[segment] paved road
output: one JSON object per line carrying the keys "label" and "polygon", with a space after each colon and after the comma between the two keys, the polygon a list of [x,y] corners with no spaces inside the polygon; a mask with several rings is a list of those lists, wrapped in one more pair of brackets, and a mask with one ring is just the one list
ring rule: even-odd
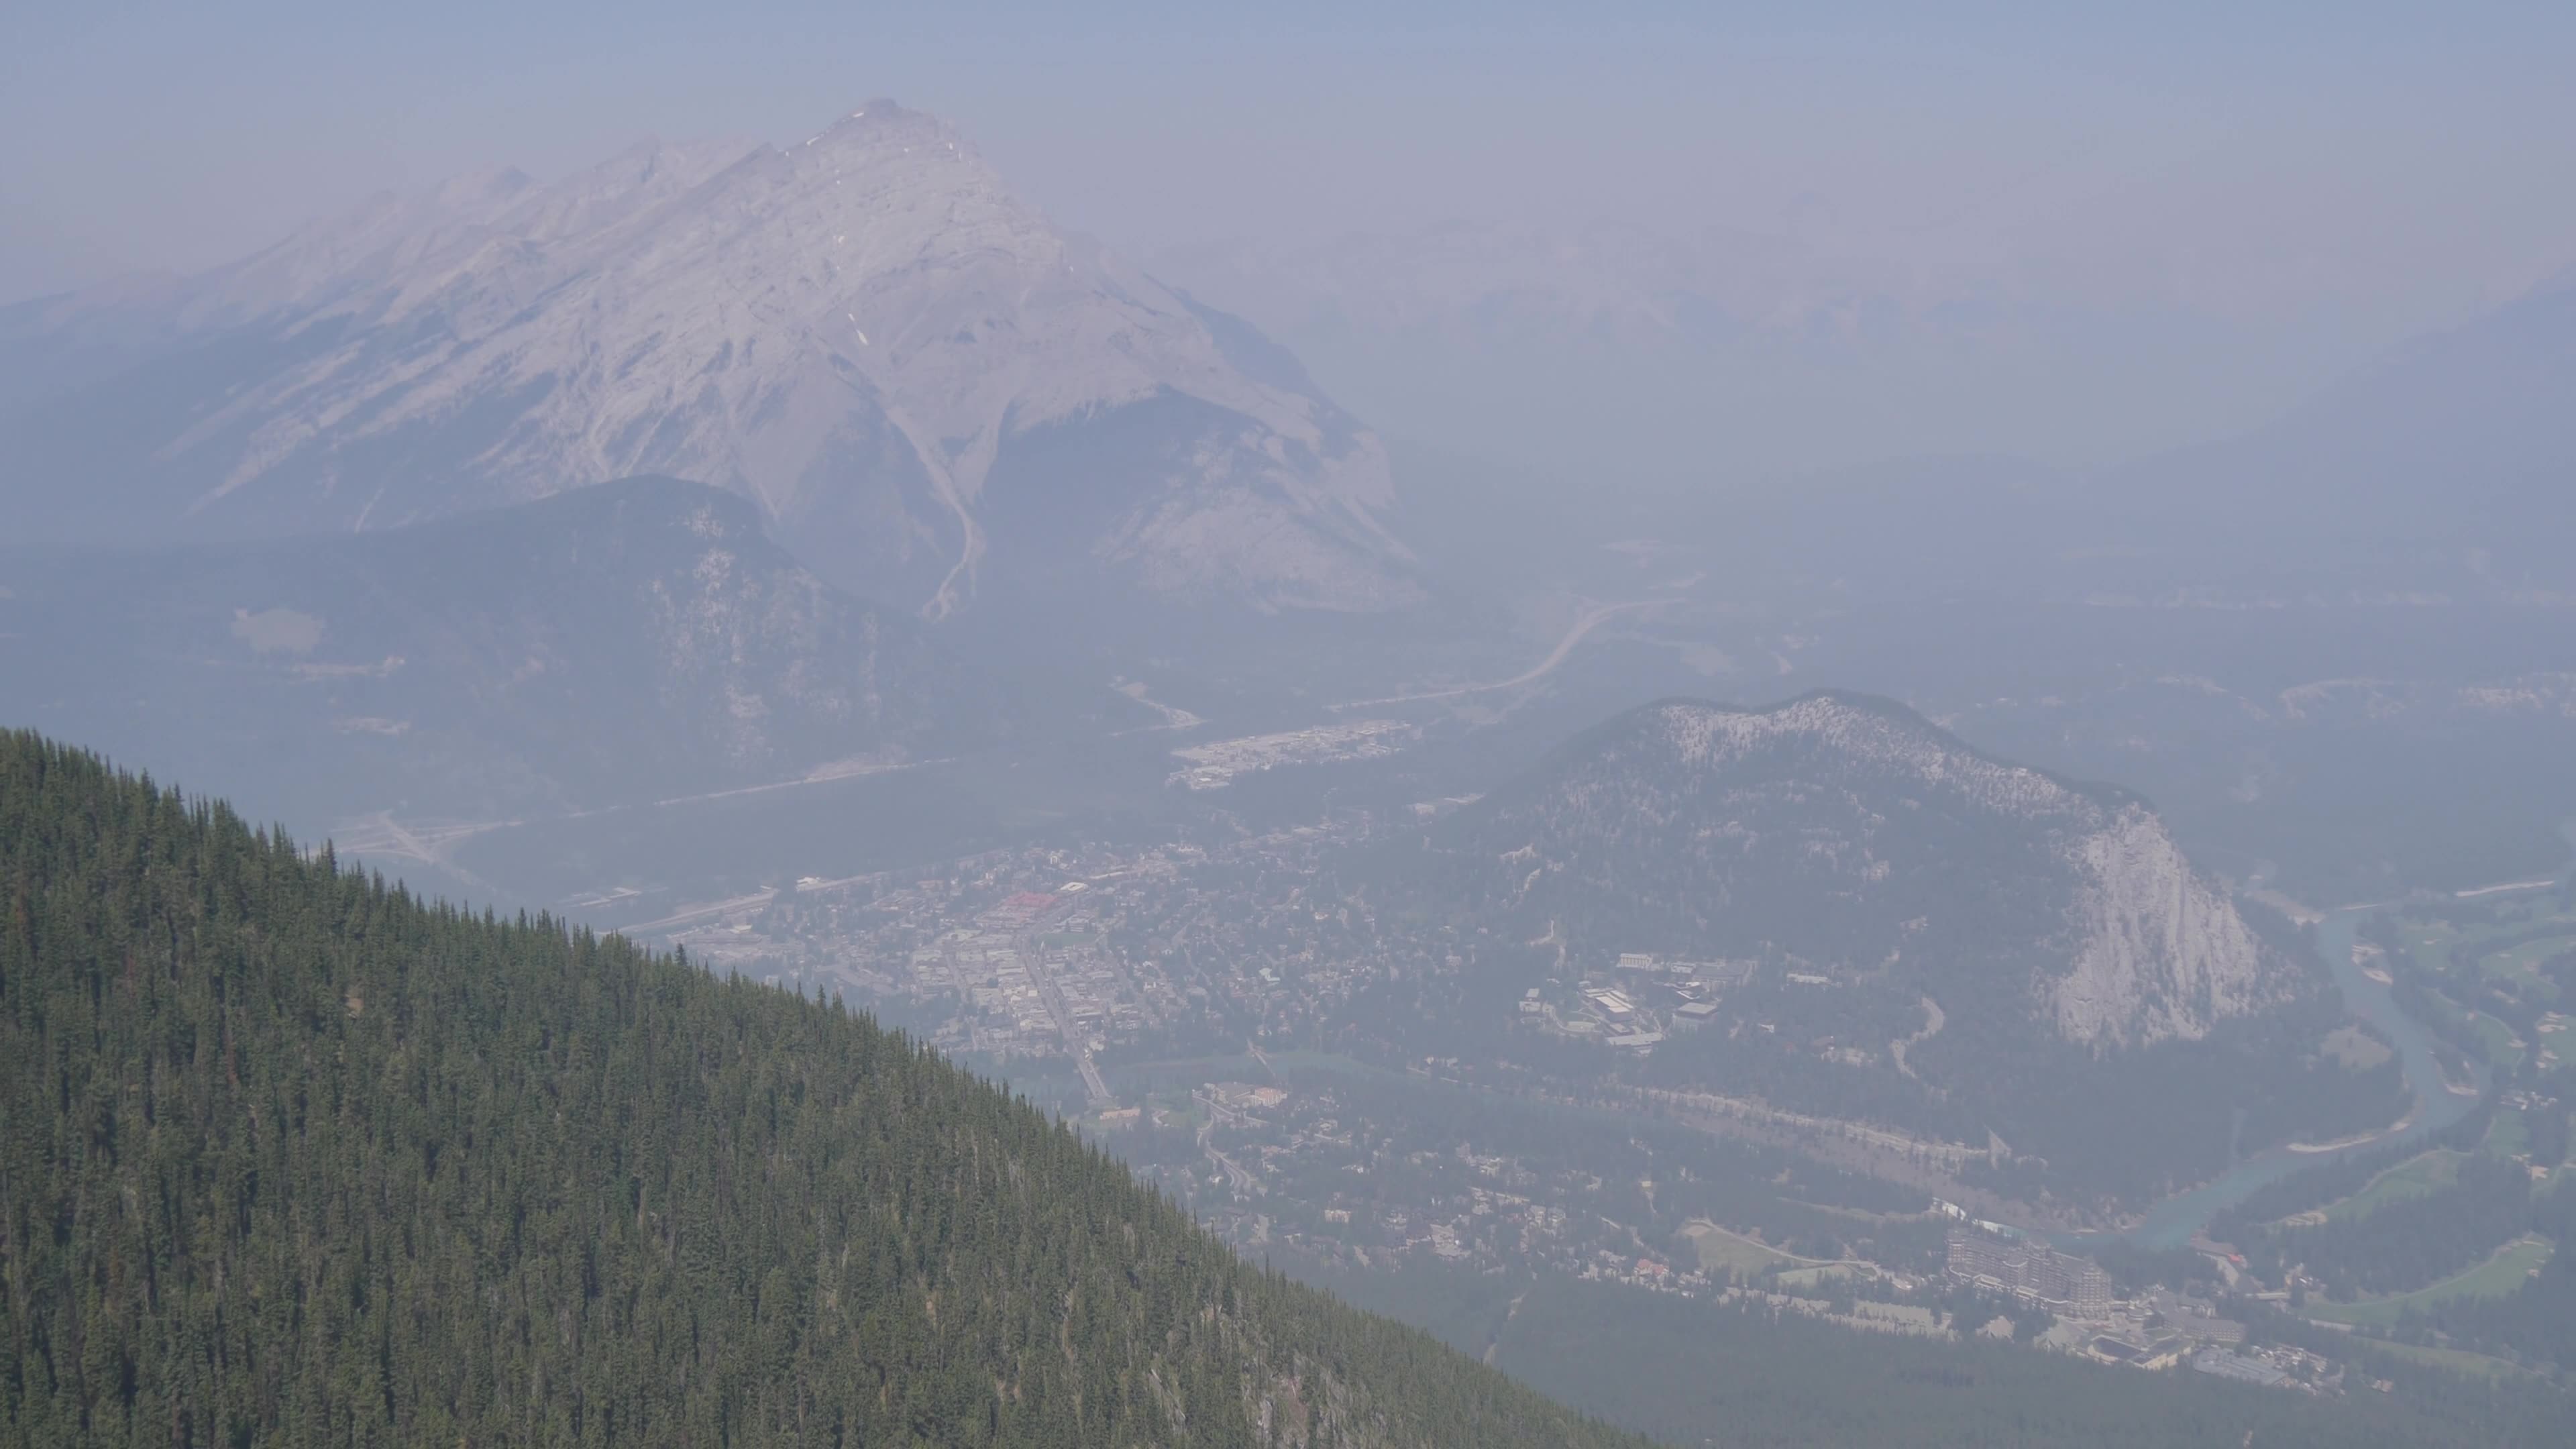
{"label": "paved road", "polygon": [[1533,682],[1557,669],[1591,631],[1611,618],[1623,613],[1651,608],[1660,600],[1636,600],[1596,607],[1582,616],[1546,657],[1530,669],[1510,679],[1374,699],[1353,701],[1331,706],[1336,711],[1447,698],[1509,688]]}
{"label": "paved road", "polygon": [[669,929],[733,912],[751,910],[767,904],[777,896],[777,890],[771,886],[757,892],[724,900],[690,906],[663,918],[620,928],[621,932],[631,937]]}
{"label": "paved road", "polygon": [[1079,1050],[1076,1057],[1078,1069],[1084,1081],[1091,1103],[1096,1106],[1113,1103],[1114,1099],[1089,1050]]}
{"label": "paved road", "polygon": [[1228,1179],[1230,1189],[1238,1193],[1248,1190],[1255,1193],[1266,1193],[1266,1188],[1255,1176],[1213,1145],[1212,1134],[1219,1119],[1231,1120],[1239,1115],[1217,1101],[1212,1090],[1193,1091],[1193,1096],[1211,1112],[1209,1119],[1201,1124],[1196,1135],[1197,1144],[1208,1158],[1219,1166]]}

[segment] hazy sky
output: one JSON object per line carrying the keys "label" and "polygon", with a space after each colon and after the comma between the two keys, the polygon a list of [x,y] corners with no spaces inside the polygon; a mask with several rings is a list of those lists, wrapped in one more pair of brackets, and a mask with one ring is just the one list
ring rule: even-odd
{"label": "hazy sky", "polygon": [[2512,297],[2576,259],[2576,5],[2176,4],[2105,6],[1590,5],[1314,0],[1244,10],[1204,3],[972,4],[451,3],[433,6],[231,0],[224,4],[22,0],[0,7],[0,298],[26,296],[134,268],[197,267],[242,253],[378,189],[511,162],[553,176],[648,134],[799,139],[858,100],[886,94],[959,123],[1022,191],[1063,221],[1139,253],[1215,237],[1319,237],[1467,219],[1571,227],[1599,220],[1784,234],[1929,275],[1968,270],[2083,308],[2174,309],[2254,326],[2280,321],[2359,352]]}

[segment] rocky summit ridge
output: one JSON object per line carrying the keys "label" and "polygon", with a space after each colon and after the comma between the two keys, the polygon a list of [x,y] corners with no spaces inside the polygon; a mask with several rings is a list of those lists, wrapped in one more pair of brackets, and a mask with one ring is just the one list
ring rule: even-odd
{"label": "rocky summit ridge", "polygon": [[755,498],[776,533],[833,580],[940,617],[1006,587],[1224,600],[1264,609],[1378,610],[1412,598],[1408,551],[1379,522],[1393,495],[1384,448],[1244,324],[1199,307],[1018,201],[968,141],[939,119],[880,100],[857,108],[802,144],[649,143],[556,182],[501,170],[367,205],[195,279],[20,305],[0,316],[0,411],[14,414],[38,464],[17,492],[90,478],[80,497],[29,500],[52,534],[93,538],[137,530],[215,538],[384,528],[646,472],[691,478]]}

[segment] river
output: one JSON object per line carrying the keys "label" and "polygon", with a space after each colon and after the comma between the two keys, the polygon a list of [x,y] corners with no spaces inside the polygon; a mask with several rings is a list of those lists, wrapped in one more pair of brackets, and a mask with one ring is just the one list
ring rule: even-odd
{"label": "river", "polygon": [[[2243,1200],[2261,1187],[2346,1153],[2364,1151],[2430,1135],[2460,1120],[2476,1107],[2478,1098],[2447,1091],[2433,1055],[2431,1034],[2396,1006],[2390,987],[2364,975],[2352,956],[2357,927],[2377,908],[2359,907],[2330,912],[2317,927],[2318,945],[2349,1008],[2393,1043],[2416,1106],[2407,1120],[2390,1130],[2327,1152],[2296,1153],[2279,1148],[2245,1160],[2209,1182],[2156,1203],[2135,1226],[2116,1236],[2139,1247],[2181,1248],[2220,1210]],[[2473,1063],[2476,1084],[2482,1096],[2490,1084],[2486,1066]],[[2102,1234],[2065,1235],[2069,1244],[2101,1240]]]}
{"label": "river", "polygon": [[[2268,1152],[2244,1161],[2208,1183],[2158,1202],[2132,1228],[2117,1236],[2144,1248],[2183,1247],[2219,1210],[2246,1199],[2255,1189],[2346,1152],[2366,1150],[2429,1135],[2460,1120],[2476,1107],[2476,1100],[2444,1090],[2429,1032],[2397,1008],[2390,987],[2364,976],[2353,960],[2352,949],[2359,925],[2379,907],[2363,906],[2329,912],[2318,926],[2318,945],[2349,1008],[2394,1043],[2417,1110],[2399,1127],[2329,1153]],[[2481,1097],[2492,1083],[2483,1064],[2472,1064]],[[2576,819],[2562,825],[2561,835],[2576,849]],[[2103,1235],[2063,1235],[2071,1244]]]}
{"label": "river", "polygon": [[[2114,1237],[2145,1248],[2182,1248],[2220,1210],[2243,1200],[2260,1187],[2339,1156],[2429,1136],[2468,1116],[2491,1085],[2491,1074],[2482,1063],[2471,1064],[2478,1096],[2464,1096],[2447,1090],[2433,1054],[2431,1033],[2397,1007],[2390,986],[2366,977],[2352,957],[2358,926],[2381,906],[2361,906],[2329,911],[2317,926],[2317,944],[2348,1007],[2393,1043],[2416,1106],[2403,1122],[2389,1130],[2326,1152],[2268,1151],[2242,1161],[2209,1182],[2157,1202],[2134,1226],[2118,1234],[2052,1234],[2053,1239],[2070,1248]],[[1301,1052],[1270,1054],[1276,1064],[1394,1075],[1338,1057]],[[2576,846],[2576,821],[2563,832]],[[1249,1069],[1251,1057],[1238,1061]]]}

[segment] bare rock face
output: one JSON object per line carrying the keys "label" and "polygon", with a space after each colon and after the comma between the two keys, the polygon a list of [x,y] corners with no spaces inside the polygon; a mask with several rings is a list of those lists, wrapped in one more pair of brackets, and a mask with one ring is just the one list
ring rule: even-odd
{"label": "bare rock face", "polygon": [[2071,971],[2047,988],[2057,1030],[2071,1041],[2129,1043],[2205,1036],[2218,1019],[2257,1011],[2274,1000],[2259,943],[2231,902],[2189,865],[2156,815],[2134,802],[2122,805],[2096,830],[2078,837],[2071,846],[2083,879],[2072,914],[2076,949]]}
{"label": "bare rock face", "polygon": [[2303,973],[2250,929],[2225,891],[2191,865],[2146,803],[2112,787],[2086,786],[1985,756],[1893,702],[1825,692],[1760,710],[1672,700],[1630,712],[1571,744],[1530,777],[1458,816],[1432,843],[1460,863],[1454,881],[1479,908],[1525,917],[1532,936],[1552,929],[1597,951],[1675,951],[1772,962],[1778,971],[1908,1005],[1929,994],[1956,1017],[1971,1000],[1984,1004],[1987,1030],[2038,1032],[2097,1051],[2203,1038],[2223,1019],[2260,1012],[2298,994]]}
{"label": "bare rock face", "polygon": [[[831,580],[939,617],[995,592],[1118,591],[1283,609],[1374,610],[1410,600],[1409,554],[1377,521],[1393,497],[1379,440],[1318,395],[1291,359],[1238,321],[1201,309],[1019,203],[964,139],[935,118],[874,101],[799,146],[649,144],[551,185],[508,171],[373,204],[201,278],[10,309],[0,320],[7,378],[38,464],[15,488],[50,534],[91,538],[135,531],[208,537],[377,529],[636,474],[685,476],[755,498],[774,533]],[[64,475],[93,480],[67,498]]]}

